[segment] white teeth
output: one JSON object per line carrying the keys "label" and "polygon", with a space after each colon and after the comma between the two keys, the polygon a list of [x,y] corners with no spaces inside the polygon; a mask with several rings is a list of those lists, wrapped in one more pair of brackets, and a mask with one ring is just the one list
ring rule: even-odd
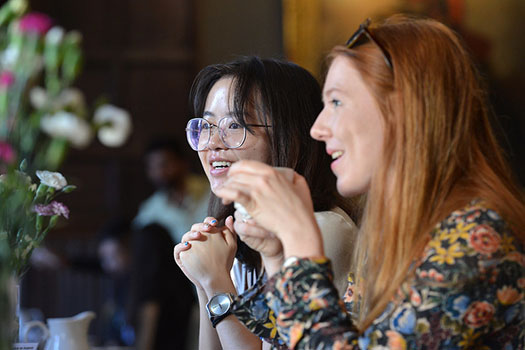
{"label": "white teeth", "polygon": [[331,154],[333,160],[334,158],[334,160],[338,158],[343,155],[343,151],[337,151]]}
{"label": "white teeth", "polygon": [[215,161],[211,163],[214,168],[223,168],[230,167],[232,163],[231,162],[223,161]]}

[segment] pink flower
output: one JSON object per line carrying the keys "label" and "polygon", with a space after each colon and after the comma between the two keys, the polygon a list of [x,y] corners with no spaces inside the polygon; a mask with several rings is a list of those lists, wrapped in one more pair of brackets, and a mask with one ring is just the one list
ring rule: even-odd
{"label": "pink flower", "polygon": [[18,27],[21,32],[31,34],[29,33],[36,34],[41,35],[41,36],[45,35],[47,31],[51,28],[52,24],[51,18],[44,14],[36,12],[32,12],[24,16],[19,20]]}
{"label": "pink flower", "polygon": [[0,161],[2,161],[8,164],[12,163],[15,160],[16,156],[15,152],[11,145],[9,143],[2,141],[0,141]]}
{"label": "pink flower", "polygon": [[8,88],[13,85],[13,84],[15,81],[15,75],[10,71],[5,70],[0,73],[0,88]]}
{"label": "pink flower", "polygon": [[466,325],[471,328],[478,328],[487,324],[492,318],[494,314],[495,310],[494,306],[487,302],[476,301],[470,305],[465,314],[463,319]]}
{"label": "pink flower", "polygon": [[62,203],[54,201],[53,201],[47,205],[40,204],[36,204],[33,209],[33,211],[42,216],[46,216],[61,215],[68,219],[69,215],[69,209]]}
{"label": "pink flower", "polygon": [[490,255],[498,250],[500,246],[501,238],[499,234],[491,227],[487,225],[478,225],[473,231],[470,236],[469,241],[470,246],[477,252],[486,255]]}

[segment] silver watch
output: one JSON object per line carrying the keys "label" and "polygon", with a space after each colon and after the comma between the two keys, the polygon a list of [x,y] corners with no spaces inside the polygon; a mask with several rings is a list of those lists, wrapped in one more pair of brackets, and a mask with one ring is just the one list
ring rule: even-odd
{"label": "silver watch", "polygon": [[233,305],[233,295],[230,293],[221,293],[213,296],[206,305],[208,315],[213,327],[215,328],[217,324],[221,321],[231,313],[231,309]]}

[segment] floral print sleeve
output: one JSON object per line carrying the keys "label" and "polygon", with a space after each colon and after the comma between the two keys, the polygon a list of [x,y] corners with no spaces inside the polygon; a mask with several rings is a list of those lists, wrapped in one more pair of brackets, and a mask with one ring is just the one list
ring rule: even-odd
{"label": "floral print sleeve", "polygon": [[343,302],[339,299],[331,281],[330,265],[325,261],[299,259],[286,266],[255,293],[251,300],[258,300],[266,305],[277,315],[275,321],[280,337],[291,349],[512,349],[525,349],[525,258],[523,245],[496,212],[484,207],[482,203],[475,202],[465,208],[454,212],[437,226],[412,276],[400,288],[395,298],[386,309],[362,335],[358,335]]}

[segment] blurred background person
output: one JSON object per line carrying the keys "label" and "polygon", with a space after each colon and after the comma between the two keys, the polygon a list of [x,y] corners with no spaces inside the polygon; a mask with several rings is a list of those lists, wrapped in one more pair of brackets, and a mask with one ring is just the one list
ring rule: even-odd
{"label": "blurred background person", "polygon": [[136,329],[136,350],[185,349],[190,325],[190,318],[194,301],[193,287],[173,261],[173,246],[172,239],[167,229],[157,224],[150,224],[135,233],[133,238],[132,279],[132,295],[131,305],[132,315]]}
{"label": "blurred background person", "polygon": [[135,340],[135,333],[130,321],[129,309],[130,297],[131,265],[131,242],[132,234],[129,220],[121,218],[115,218],[108,222],[101,230],[97,252],[100,266],[104,272],[110,276],[114,283],[111,291],[111,295],[107,298],[99,312],[99,317],[103,325],[102,344],[107,345],[121,345],[132,346]]}
{"label": "blurred background person", "polygon": [[144,158],[146,170],[146,175],[156,190],[150,197],[141,204],[133,223],[134,228],[140,229],[151,223],[160,224],[168,230],[174,243],[180,242],[181,237],[193,223],[201,221],[206,217],[209,197],[209,186],[206,177],[190,174],[189,163],[185,158],[179,146],[174,140],[164,139],[154,139],[146,149]]}

